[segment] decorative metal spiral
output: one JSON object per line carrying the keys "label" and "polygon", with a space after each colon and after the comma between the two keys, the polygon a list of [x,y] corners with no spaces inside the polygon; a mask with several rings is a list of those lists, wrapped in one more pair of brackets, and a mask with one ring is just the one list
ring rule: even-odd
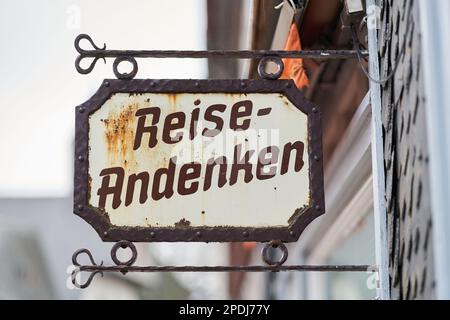
{"label": "decorative metal spiral", "polygon": [[[94,68],[98,60],[102,58],[106,65],[106,60],[102,53],[106,52],[106,44],[104,44],[102,48],[99,47],[95,44],[90,36],[86,34],[81,34],[76,37],[74,44],[75,48],[80,55],[76,58],[75,62],[75,66],[77,71],[82,74],[89,74]],[[92,46],[95,50],[86,50],[80,47],[80,43],[83,40],[87,40]],[[94,58],[90,65],[86,68],[81,67],[81,61],[84,59],[89,57]]]}
{"label": "decorative metal spiral", "polygon": [[89,286],[96,274],[100,274],[103,278],[103,271],[100,269],[94,269],[90,274],[86,282],[84,283],[78,283],[79,277],[78,277],[86,266],[82,266],[78,261],[79,254],[86,254],[88,257],[93,267],[99,267],[103,266],[103,260],[100,265],[96,264],[91,253],[88,249],[79,249],[73,254],[72,259],[73,264],[76,268],[72,271],[71,276],[71,280],[73,285],[78,288],[83,289]]}
{"label": "decorative metal spiral", "polygon": [[[79,249],[73,254],[72,259],[72,263],[76,268],[72,271],[71,275],[71,279],[74,286],[82,289],[88,287],[91,283],[95,275],[100,274],[103,278],[103,271],[109,271],[110,267],[103,267],[103,261],[98,265],[93,258],[91,252],[87,249]],[[127,267],[132,266],[135,262],[137,258],[137,251],[136,246],[132,243],[128,241],[123,240],[118,242],[114,244],[111,250],[111,256],[112,260],[116,265],[117,269],[114,271],[118,271],[125,275],[128,271]],[[126,261],[122,261],[117,257],[117,253],[119,249],[130,249],[132,254],[130,258]],[[82,254],[86,254],[91,262],[91,265],[81,265],[78,261],[78,257]],[[90,272],[90,275],[85,283],[78,283],[79,278],[78,276],[82,272]]]}

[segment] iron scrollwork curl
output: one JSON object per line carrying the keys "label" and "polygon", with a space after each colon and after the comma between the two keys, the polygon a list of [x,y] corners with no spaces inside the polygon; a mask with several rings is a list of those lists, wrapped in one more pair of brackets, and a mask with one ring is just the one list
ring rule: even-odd
{"label": "iron scrollwork curl", "polygon": [[[88,249],[79,249],[73,254],[72,259],[72,263],[75,267],[71,274],[71,280],[73,285],[78,288],[81,289],[87,288],[91,283],[96,274],[100,274],[103,278],[103,271],[100,269],[96,269],[96,267],[103,267],[103,261],[101,261],[100,265],[96,264],[91,253]],[[78,261],[78,257],[82,254],[86,254],[91,262],[91,266],[82,266]],[[79,283],[78,280],[80,280],[79,277],[83,271],[90,272],[88,279],[85,283]],[[85,268],[87,267],[93,267],[92,271]]]}
{"label": "iron scrollwork curl", "polygon": [[[103,60],[106,65],[106,59],[103,55],[106,51],[106,44],[104,44],[102,48],[98,47],[94,42],[90,36],[86,34],[79,34],[75,39],[74,44],[75,48],[79,54],[75,61],[75,66],[77,71],[81,74],[89,74],[94,68],[96,64],[99,59],[103,59]],[[91,44],[94,49],[92,50],[88,50],[81,48],[80,43],[83,40],[87,40]],[[92,63],[86,68],[81,67],[81,61],[86,58],[93,58]]]}

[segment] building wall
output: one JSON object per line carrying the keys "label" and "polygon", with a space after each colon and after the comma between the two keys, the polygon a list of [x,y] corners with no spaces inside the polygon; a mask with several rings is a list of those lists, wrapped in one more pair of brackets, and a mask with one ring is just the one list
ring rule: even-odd
{"label": "building wall", "polygon": [[408,0],[381,0],[381,28],[379,32],[379,41],[381,77],[385,77],[398,65],[394,77],[382,86],[382,105],[386,183],[386,203],[388,219],[388,240],[390,259],[390,282],[392,299],[425,299],[434,297],[434,286],[432,240],[432,223],[431,218],[429,170],[425,112],[424,105],[426,101],[424,94],[421,55],[419,9],[418,1]]}

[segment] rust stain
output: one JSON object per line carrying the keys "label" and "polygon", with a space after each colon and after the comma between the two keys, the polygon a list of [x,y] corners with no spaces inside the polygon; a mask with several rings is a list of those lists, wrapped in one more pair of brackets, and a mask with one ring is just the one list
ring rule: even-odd
{"label": "rust stain", "polygon": [[298,218],[301,215],[305,212],[305,210],[309,208],[310,206],[310,204],[308,204],[296,209],[295,208],[293,215],[289,217],[288,222],[289,225],[293,224]]}
{"label": "rust stain", "polygon": [[[175,156],[176,154],[172,152],[176,145],[177,144],[166,144],[158,143],[153,149],[148,152],[152,153],[151,157],[152,161],[152,165],[155,165],[155,170],[158,168],[168,168],[171,156]],[[159,106],[161,109],[161,127],[165,118],[170,114],[181,111],[183,110],[179,104],[179,99],[180,97],[178,93],[165,93],[164,95],[167,100],[167,104]],[[158,156],[152,156],[156,154]]]}
{"label": "rust stain", "polygon": [[182,218],[182,219],[174,224],[176,228],[177,227],[189,227],[191,223],[190,221],[185,219],[186,218]]}
{"label": "rust stain", "polygon": [[88,184],[88,202],[89,204],[91,199],[92,185],[92,178],[90,174],[88,174],[88,182],[87,180]]}
{"label": "rust stain", "polygon": [[169,104],[168,108],[170,111],[170,113],[176,112],[178,109],[177,102],[178,98],[178,94],[176,93],[167,93],[168,101],[169,99]]}
{"label": "rust stain", "polygon": [[105,140],[107,145],[108,159],[111,165],[114,165],[118,159],[125,169],[130,169],[129,166],[135,164],[133,151],[134,137],[134,132],[135,112],[139,107],[139,103],[133,103],[122,109],[120,113],[111,112],[107,119],[101,119],[105,126]]}

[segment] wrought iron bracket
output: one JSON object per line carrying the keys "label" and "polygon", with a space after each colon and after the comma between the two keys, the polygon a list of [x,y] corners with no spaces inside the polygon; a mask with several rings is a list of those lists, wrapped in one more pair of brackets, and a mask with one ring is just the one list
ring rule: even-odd
{"label": "wrought iron bracket", "polygon": [[[98,60],[102,59],[106,64],[106,59],[113,58],[113,72],[118,79],[125,80],[133,79],[138,71],[138,65],[136,59],[145,58],[217,58],[240,59],[259,59],[258,71],[260,78],[268,80],[276,80],[280,78],[284,68],[283,59],[315,59],[319,60],[340,59],[360,59],[368,56],[367,50],[330,50],[300,50],[296,51],[274,50],[205,50],[201,51],[183,50],[106,50],[106,43],[101,47],[97,46],[89,35],[81,34],[75,38],[74,46],[79,54],[75,61],[76,70],[81,74],[89,74],[94,68]],[[96,263],[89,249],[79,249],[72,255],[72,262],[75,267],[71,274],[72,283],[78,288],[85,288],[90,285],[96,274],[103,276],[105,272],[119,272],[123,274],[130,272],[273,272],[288,271],[345,272],[378,272],[377,266],[365,265],[284,265],[288,257],[288,248],[280,241],[273,241],[266,243],[262,250],[262,259],[265,265],[218,266],[134,266],[138,253],[136,247],[132,242],[124,240],[114,244],[111,250],[111,258],[115,265],[104,265],[102,260],[101,264]],[[131,250],[131,257],[127,260],[123,261],[118,258],[117,253],[120,248]],[[119,65],[125,61],[131,64],[132,68],[130,72],[124,73],[119,71]],[[81,265],[77,258],[84,254],[89,258],[91,265]],[[272,247],[281,251],[281,257],[275,260],[270,253]],[[274,63],[277,67],[274,73],[266,72],[267,63]],[[81,41],[87,41],[94,49],[84,49],[80,46]],[[87,67],[82,67],[81,64],[84,59],[93,59]],[[84,271],[89,274],[86,281],[82,283],[81,276]]]}
{"label": "wrought iron bracket", "polygon": [[[266,243],[262,250],[262,259],[266,265],[217,266],[134,266],[138,253],[135,245],[131,242],[123,240],[114,244],[111,250],[111,257],[115,265],[103,265],[103,261],[99,264],[96,263],[91,253],[88,249],[80,249],[75,252],[72,257],[72,263],[76,267],[71,274],[71,280],[74,286],[81,289],[87,288],[91,283],[96,274],[100,274],[103,278],[104,272],[119,272],[124,275],[130,272],[266,272],[297,271],[304,272],[308,271],[323,272],[378,272],[377,266],[367,265],[282,265],[286,262],[288,255],[288,248],[281,242],[277,241],[273,241]],[[117,256],[118,249],[129,249],[131,252],[131,256],[128,260],[122,261]],[[87,255],[92,265],[81,265],[78,261],[79,256],[83,254]],[[281,250],[281,257],[275,260],[269,252],[271,248],[277,249]],[[81,277],[81,272],[85,272],[89,274],[87,280],[83,283]]]}
{"label": "wrought iron bracket", "polygon": [[[89,35],[85,34],[81,34],[76,37],[74,44],[75,48],[79,54],[75,62],[76,70],[81,74],[89,74],[94,68],[98,60],[102,58],[106,64],[106,58],[114,58],[113,69],[115,76],[119,79],[132,79],[137,74],[138,66],[136,58],[224,58],[247,59],[260,59],[258,67],[259,74],[262,78],[274,80],[278,79],[281,75],[283,68],[283,63],[282,59],[317,59],[321,60],[332,59],[358,59],[358,56],[363,57],[369,56],[367,50],[360,51],[354,50],[300,50],[296,51],[274,50],[202,50],[198,51],[188,50],[107,50],[105,44],[101,47],[97,46]],[[119,64],[126,61],[132,64],[132,70],[128,73],[121,73],[118,69]],[[278,70],[274,73],[265,73],[265,65],[270,61],[275,62],[278,66]],[[84,40],[89,42],[93,49],[83,49],[79,43]],[[89,58],[93,59],[87,67],[83,68],[81,65],[82,60]]]}

